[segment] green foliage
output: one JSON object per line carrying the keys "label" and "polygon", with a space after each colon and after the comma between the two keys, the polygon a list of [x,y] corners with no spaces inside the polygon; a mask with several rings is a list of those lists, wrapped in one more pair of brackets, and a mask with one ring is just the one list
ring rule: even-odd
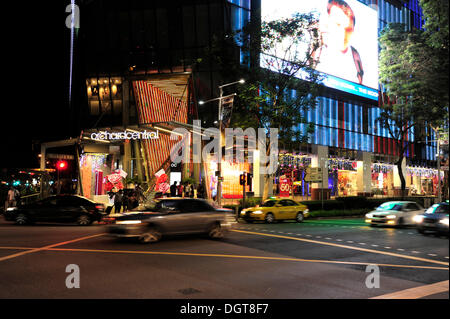
{"label": "green foliage", "polygon": [[[293,129],[301,123],[308,124],[302,112],[315,107],[319,89],[318,81],[322,78],[313,68],[316,62],[313,58],[313,53],[321,43],[316,20],[310,15],[295,14],[290,18],[260,23],[253,21],[240,31],[219,37],[214,37],[212,45],[205,54],[202,64],[210,63],[220,70],[225,82],[232,81],[242,78],[246,80],[245,85],[235,85],[229,92],[237,92],[237,97],[235,101],[230,126],[236,128],[278,128],[278,139],[279,147],[289,150],[298,149],[299,144],[305,141],[309,133],[313,132],[313,125],[309,125],[305,133]],[[239,64],[239,49],[236,40],[243,44],[243,51],[248,53],[243,65]],[[273,64],[272,70],[259,67],[259,58],[265,64]],[[309,81],[303,81],[298,78],[301,72],[307,75]],[[283,44],[283,52],[279,51],[279,44]],[[290,94],[290,90],[294,90],[296,95]],[[275,56],[282,57],[282,59],[273,58]]]}
{"label": "green foliage", "polygon": [[310,213],[310,217],[308,218],[326,217],[330,217],[351,216],[363,216],[372,210],[368,208],[360,208],[362,209],[341,210],[324,210],[314,211]]}
{"label": "green foliage", "polygon": [[[262,202],[262,197],[246,197],[245,202],[245,206],[246,208],[250,207],[254,207],[261,204]],[[244,200],[240,199],[239,204],[240,207],[243,207],[243,201]]]}
{"label": "green foliage", "polygon": [[190,184],[193,185],[195,184],[195,179],[190,177],[186,177],[188,178],[183,178],[181,183],[184,185]]}
{"label": "green foliage", "polygon": [[[387,129],[391,137],[396,141],[396,145],[399,156],[397,163],[402,189],[406,189],[406,183],[400,166],[409,142],[404,139],[414,127],[423,127],[427,125],[434,127],[445,125],[448,119],[448,0],[446,5],[447,9],[445,12],[440,12],[441,8],[427,0],[421,0],[425,7],[424,14],[426,21],[426,30],[408,30],[404,24],[390,24],[382,31],[379,39],[381,51],[379,57],[379,80],[386,92],[382,97],[381,107],[382,111],[378,120],[382,127]],[[420,136],[416,135],[416,139],[421,140]]]}

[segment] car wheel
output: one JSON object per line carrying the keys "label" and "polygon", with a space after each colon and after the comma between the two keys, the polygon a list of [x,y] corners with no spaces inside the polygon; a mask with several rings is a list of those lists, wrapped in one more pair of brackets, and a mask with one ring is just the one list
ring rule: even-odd
{"label": "car wheel", "polygon": [[160,231],[158,229],[154,228],[150,228],[145,232],[140,235],[138,239],[140,243],[142,243],[144,244],[157,242],[161,239],[162,235]]}
{"label": "car wheel", "polygon": [[417,229],[418,233],[423,234],[425,233],[424,229],[420,228]]}
{"label": "car wheel", "polygon": [[26,215],[21,213],[17,215],[15,220],[16,224],[20,225],[24,225],[28,223],[28,219]]}
{"label": "car wheel", "polygon": [[90,217],[87,215],[83,215],[79,216],[77,220],[77,224],[81,226],[85,226],[90,225],[91,221]]}
{"label": "car wheel", "polygon": [[265,217],[265,222],[268,223],[273,223],[275,219],[273,214],[271,213],[267,213]]}
{"label": "car wheel", "polygon": [[218,223],[214,225],[213,225],[208,232],[208,236],[213,239],[220,239],[224,237],[224,234],[220,224]]}
{"label": "car wheel", "polygon": [[304,218],[303,213],[301,212],[299,212],[296,217],[296,221],[299,223],[303,222]]}

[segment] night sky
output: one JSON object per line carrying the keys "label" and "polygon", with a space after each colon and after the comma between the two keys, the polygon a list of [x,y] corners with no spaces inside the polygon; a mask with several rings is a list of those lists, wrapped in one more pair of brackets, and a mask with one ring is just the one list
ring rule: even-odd
{"label": "night sky", "polygon": [[12,15],[13,19],[3,20],[3,40],[2,46],[4,54],[2,64],[5,68],[3,74],[6,78],[7,88],[3,91],[1,123],[2,135],[1,161],[0,166],[4,168],[19,167],[34,167],[31,161],[31,146],[34,139],[43,140],[62,138],[66,137],[69,118],[68,87],[69,79],[69,64],[70,30],[65,25],[65,19],[70,14],[65,12],[65,8],[71,1],[37,1],[13,2],[12,6],[8,5],[8,9],[3,11],[4,16]]}

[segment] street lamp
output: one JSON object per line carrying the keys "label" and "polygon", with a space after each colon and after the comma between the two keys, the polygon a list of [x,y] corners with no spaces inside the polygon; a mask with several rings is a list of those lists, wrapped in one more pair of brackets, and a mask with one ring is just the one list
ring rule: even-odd
{"label": "street lamp", "polygon": [[[229,86],[236,84],[245,84],[244,78],[234,82],[224,84],[219,86],[219,98],[215,98],[207,101],[199,101],[199,104],[202,105],[208,102],[210,102],[215,100],[219,100],[219,110],[218,114],[219,130],[220,134],[219,135],[219,150],[222,146],[222,115],[221,117],[222,109],[222,100],[232,96],[236,95],[236,93],[223,97],[223,88]],[[218,165],[218,176],[217,199],[217,203],[220,207],[222,194],[221,165],[222,159],[221,152],[219,152]]]}

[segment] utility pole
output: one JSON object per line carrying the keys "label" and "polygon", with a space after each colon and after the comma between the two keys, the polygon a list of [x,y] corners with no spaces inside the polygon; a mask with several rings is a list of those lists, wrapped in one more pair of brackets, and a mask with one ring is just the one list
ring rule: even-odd
{"label": "utility pole", "polygon": [[[219,129],[219,139],[218,162],[217,166],[218,174],[217,197],[217,204],[221,207],[222,197],[222,164],[221,166],[222,158],[222,115],[222,100],[230,96],[223,97],[223,88],[227,86],[233,85],[238,83],[242,84],[246,82],[243,78],[241,80],[229,83],[219,86],[219,98],[212,99],[207,101],[199,101],[200,106],[201,105],[218,99],[219,101],[218,117]],[[235,93],[229,96],[237,95]]]}

